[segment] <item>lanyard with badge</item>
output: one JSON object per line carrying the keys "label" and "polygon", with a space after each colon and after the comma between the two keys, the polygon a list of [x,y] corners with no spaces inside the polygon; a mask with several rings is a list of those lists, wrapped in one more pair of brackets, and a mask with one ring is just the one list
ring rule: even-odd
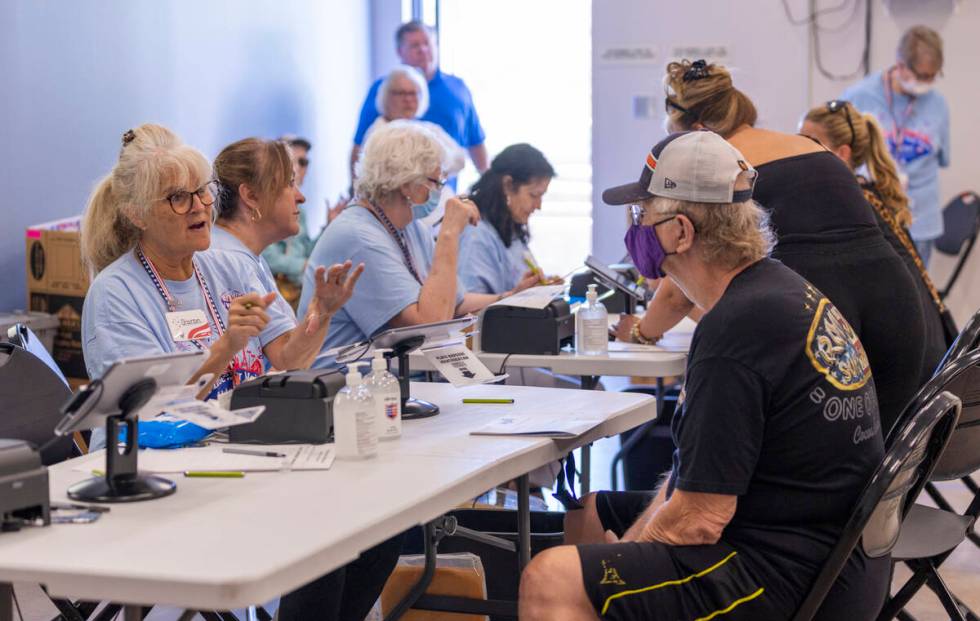
{"label": "lanyard with badge", "polygon": [[[177,302],[168,289],[164,280],[159,274],[152,262],[146,256],[138,245],[136,251],[137,257],[167,306],[166,320],[173,342],[189,342],[202,351],[207,350],[200,341],[212,336],[211,325],[203,310],[195,309],[184,311],[177,311]],[[209,288],[196,263],[192,262],[195,276],[201,290],[219,338],[223,335],[225,328]],[[238,378],[229,364],[228,370],[231,375],[233,383],[237,385]]]}
{"label": "lanyard with badge", "polygon": [[891,83],[892,77],[892,72],[890,72],[883,78],[885,82],[884,90],[889,113],[892,119],[894,138],[894,152],[891,154],[896,161],[900,161],[899,155],[904,139],[904,134],[906,126],[913,111],[915,101],[914,97],[911,96],[899,123],[899,117],[895,114],[894,105],[893,88]]}
{"label": "lanyard with badge", "polygon": [[424,285],[415,267],[408,247],[402,233],[399,232],[381,208],[378,207],[372,203],[369,203],[371,212],[380,220],[401,250],[407,268],[419,285]]}

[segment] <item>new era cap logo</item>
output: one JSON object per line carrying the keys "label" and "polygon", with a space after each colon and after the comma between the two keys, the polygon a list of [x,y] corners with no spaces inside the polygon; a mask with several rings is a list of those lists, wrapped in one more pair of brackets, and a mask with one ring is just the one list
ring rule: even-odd
{"label": "new era cap logo", "polygon": [[664,182],[664,188],[667,189],[672,189],[677,187],[677,184],[668,178],[665,177]]}

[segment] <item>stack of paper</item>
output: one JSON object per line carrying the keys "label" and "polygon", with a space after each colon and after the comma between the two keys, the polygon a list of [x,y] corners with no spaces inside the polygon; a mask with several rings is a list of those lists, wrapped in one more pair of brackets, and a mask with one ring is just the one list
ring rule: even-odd
{"label": "stack of paper", "polygon": [[510,436],[526,436],[560,438],[573,438],[588,432],[602,422],[602,419],[589,418],[574,415],[536,416],[530,416],[510,415],[499,418],[492,423],[471,433],[473,435]]}

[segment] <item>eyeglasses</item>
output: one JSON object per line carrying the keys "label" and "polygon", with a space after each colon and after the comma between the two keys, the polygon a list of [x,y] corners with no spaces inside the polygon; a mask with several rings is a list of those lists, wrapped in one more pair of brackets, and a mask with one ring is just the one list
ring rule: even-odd
{"label": "eyeglasses", "polygon": [[[645,208],[642,206],[637,204],[629,205],[630,216],[632,225],[637,226],[642,225],[646,212]],[[666,217],[652,224],[651,227],[656,227],[677,217],[677,212],[672,214],[664,214]]]}
{"label": "eyeglasses", "polygon": [[669,97],[665,97],[665,111],[668,115],[671,111],[671,107],[685,114],[689,114],[689,110],[674,101]]}
{"label": "eyeglasses", "polygon": [[199,188],[193,191],[180,190],[176,191],[165,197],[165,198],[176,215],[185,215],[192,209],[193,203],[193,197],[196,195],[204,207],[209,207],[214,204],[217,193],[217,181],[210,180]]}
{"label": "eyeglasses", "polygon": [[856,137],[854,128],[848,108],[848,101],[844,100],[832,100],[826,103],[827,108],[830,113],[835,113],[841,110],[844,111],[846,121],[850,131],[851,137],[850,142],[847,144],[853,148]]}
{"label": "eyeglasses", "polygon": [[943,75],[942,69],[932,73],[919,73],[910,65],[906,63],[901,63],[915,78],[917,80],[921,82],[930,83],[934,82],[937,78]]}
{"label": "eyeglasses", "polygon": [[444,187],[448,180],[442,180],[436,179],[426,176],[425,178],[436,185],[436,190],[440,190]]}
{"label": "eyeglasses", "polygon": [[419,94],[417,90],[389,90],[389,94],[394,97],[409,97],[418,98]]}

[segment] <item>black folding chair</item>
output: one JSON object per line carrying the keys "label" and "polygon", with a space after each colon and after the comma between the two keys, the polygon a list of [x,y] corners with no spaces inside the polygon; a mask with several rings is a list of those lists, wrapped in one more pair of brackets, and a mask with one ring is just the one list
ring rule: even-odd
{"label": "black folding chair", "polygon": [[834,585],[841,571],[859,542],[869,557],[878,558],[888,555],[898,538],[901,523],[927,479],[948,441],[960,412],[960,400],[948,393],[941,393],[920,406],[912,409],[912,403],[900,419],[894,441],[886,451],[883,462],[875,472],[858,500],[855,508],[842,530],[840,537],[814,581],[813,586],[794,616],[792,621],[809,621],[817,617],[822,604]]}
{"label": "black folding chair", "polygon": [[[893,561],[905,563],[913,572],[912,576],[886,605],[879,616],[879,621],[897,616],[924,584],[935,593],[952,619],[979,619],[947,587],[938,573],[938,568],[959,544],[974,535],[972,528],[980,513],[980,494],[976,494],[964,513],[960,514],[948,506],[936,508],[918,504],[912,506],[902,525],[900,536],[892,552]],[[980,467],[980,350],[975,350],[950,362],[922,389],[915,399],[927,399],[939,391],[957,396],[962,402],[961,414],[946,449],[939,458],[929,480],[953,480],[965,477]]]}
{"label": "black folding chair", "polygon": [[[980,347],[980,311],[974,314],[960,333],[936,369],[938,375],[948,364]],[[964,409],[969,408],[968,403],[974,398],[969,396],[972,391],[971,386],[980,386],[980,377],[974,381],[968,378],[957,380],[957,386],[949,388],[964,401]],[[946,511],[953,511],[952,507],[936,486],[931,482],[926,484],[924,490],[938,507]],[[961,477],[961,481],[975,497],[980,496],[980,488],[972,477],[972,472]],[[967,536],[975,546],[980,547],[980,536],[971,528]],[[937,477],[938,480],[946,480],[941,478]],[[974,377],[971,373],[970,378]]]}
{"label": "black folding chair", "polygon": [[[959,276],[976,242],[980,228],[980,194],[970,191],[961,193],[946,206],[943,211],[944,229],[943,235],[935,240],[934,244],[938,251],[951,256],[960,256],[946,285],[940,292],[941,298],[946,298]],[[965,243],[966,249],[962,250]]]}

